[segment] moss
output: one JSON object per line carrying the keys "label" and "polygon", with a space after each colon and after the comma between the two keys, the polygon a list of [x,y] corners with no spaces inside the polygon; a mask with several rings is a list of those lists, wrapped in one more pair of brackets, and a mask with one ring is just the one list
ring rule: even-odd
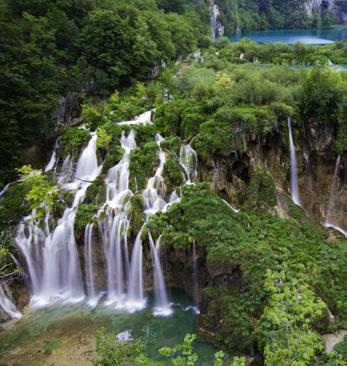
{"label": "moss", "polygon": [[66,156],[68,154],[78,155],[81,149],[87,142],[90,138],[90,134],[87,130],[76,127],[72,127],[64,130],[61,136],[61,143],[59,151],[62,155],[62,156]]}
{"label": "moss", "polygon": [[172,135],[180,135],[182,119],[182,114],[184,109],[190,105],[186,100],[178,99],[161,105],[157,108],[155,116],[155,126],[159,131],[167,136]]}
{"label": "moss", "polygon": [[148,142],[144,144],[142,149],[136,149],[131,152],[131,156],[129,168],[130,172],[130,189],[134,192],[144,189],[146,185],[147,180],[153,175],[153,170],[154,166],[158,164],[159,160],[157,155],[157,151],[158,147],[155,141],[151,142]]}
{"label": "moss", "polygon": [[22,217],[28,215],[30,212],[30,205],[24,201],[26,195],[31,188],[26,185],[20,183],[11,186],[0,200],[0,225],[6,227],[9,225],[17,225],[20,221]]}
{"label": "moss", "polygon": [[132,196],[130,200],[131,208],[130,212],[131,218],[131,231],[134,236],[139,232],[145,220],[145,216],[143,212],[144,208],[144,202],[143,198],[141,194],[137,194],[133,196]]}
{"label": "moss", "polygon": [[170,158],[165,162],[163,172],[163,176],[165,183],[167,187],[170,192],[174,190],[177,187],[181,186],[183,182],[183,179],[182,174],[178,160],[173,158]]}
{"label": "moss", "polygon": [[276,195],[276,190],[274,180],[270,172],[263,170],[258,170],[252,174],[250,182],[247,188],[246,199],[244,206],[246,208],[254,210],[266,211],[275,206],[277,202]]}
{"label": "moss", "polygon": [[161,148],[173,154],[178,156],[180,151],[181,141],[179,137],[175,136],[171,136],[169,137],[164,139],[161,143]]}
{"label": "moss", "polygon": [[[343,270],[346,260],[339,245],[326,244],[320,227],[309,224],[300,224],[293,220],[282,219],[274,215],[242,210],[236,214],[217,196],[211,192],[206,184],[184,187],[183,194],[180,203],[173,205],[166,213],[156,214],[147,224],[153,234],[162,233],[162,243],[177,250],[186,250],[194,240],[198,247],[205,248],[207,255],[206,260],[212,282],[210,287],[205,289],[201,307],[200,330],[203,335],[223,347],[241,351],[252,352],[255,336],[255,325],[260,318],[269,295],[265,283],[267,268],[279,274],[285,268],[289,280],[299,274],[304,277],[307,284],[314,293],[328,304],[336,316],[344,318],[345,314],[343,295]],[[262,171],[256,178],[266,182],[265,188],[256,194],[263,200],[274,203],[272,178]],[[315,325],[315,332],[320,330]]]}
{"label": "moss", "polygon": [[103,170],[106,172],[111,168],[117,164],[122,158],[124,154],[124,151],[122,147],[118,145],[112,145],[108,150],[103,165]]}
{"label": "moss", "polygon": [[100,204],[104,202],[105,200],[105,187],[103,178],[100,176],[95,179],[95,180],[89,187],[87,191],[86,199],[86,203],[95,203]]}
{"label": "moss", "polygon": [[155,126],[150,124],[151,125],[137,125],[133,126],[135,133],[137,146],[140,148],[144,147],[146,144],[151,142],[155,142],[155,136],[157,132]]}
{"label": "moss", "polygon": [[80,237],[83,232],[86,225],[93,222],[94,220],[94,216],[97,212],[98,208],[97,205],[93,204],[85,204],[85,203],[80,205],[77,211],[75,219],[75,234],[77,238]]}
{"label": "moss", "polygon": [[288,196],[288,212],[289,216],[295,220],[299,223],[307,223],[310,221],[309,220],[306,215],[304,210],[300,207],[295,204],[290,196]]}
{"label": "moss", "polygon": [[347,335],[345,335],[343,341],[339,343],[334,347],[334,351],[341,355],[344,360],[347,360]]}

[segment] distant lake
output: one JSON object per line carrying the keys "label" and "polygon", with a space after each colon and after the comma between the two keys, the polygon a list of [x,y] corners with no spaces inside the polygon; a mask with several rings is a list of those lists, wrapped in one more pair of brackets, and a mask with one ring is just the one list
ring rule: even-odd
{"label": "distant lake", "polygon": [[298,42],[309,45],[323,45],[335,42],[336,41],[347,40],[347,29],[333,29],[329,30],[309,29],[302,30],[275,30],[252,32],[246,34],[236,35],[229,38],[235,42],[244,38],[248,38],[256,42],[265,44],[270,43],[280,42],[288,44],[294,44]]}

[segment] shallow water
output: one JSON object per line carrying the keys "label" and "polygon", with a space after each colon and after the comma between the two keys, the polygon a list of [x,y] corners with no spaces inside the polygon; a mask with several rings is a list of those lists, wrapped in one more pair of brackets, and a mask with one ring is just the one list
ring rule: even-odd
{"label": "shallow water", "polygon": [[261,43],[271,43],[280,42],[288,44],[294,44],[300,42],[309,45],[323,45],[347,39],[347,28],[340,29],[322,30],[322,29],[288,30],[275,30],[252,32],[245,34],[237,35],[230,37],[231,40],[236,41],[240,40],[243,38],[248,38],[256,42]]}
{"label": "shallow water", "polygon": [[[120,333],[129,331],[133,338],[143,341],[151,358],[158,359],[158,349],[163,346],[170,346],[182,342],[184,335],[188,333],[195,333],[197,316],[192,309],[187,309],[193,303],[182,291],[172,290],[172,295],[176,305],[173,305],[173,316],[164,318],[153,317],[152,310],[152,298],[149,298],[148,307],[142,311],[133,314],[125,313],[118,313],[104,306],[100,305],[93,310],[85,306],[65,307],[59,307],[43,309],[25,314],[22,320],[0,334],[0,365],[32,366],[49,365],[62,366],[75,364],[81,366],[92,364],[92,360],[95,356],[95,332],[103,326],[116,337]],[[200,356],[200,365],[206,366],[213,364],[212,360],[215,349],[210,345],[201,341],[197,341],[195,347],[196,351]]]}

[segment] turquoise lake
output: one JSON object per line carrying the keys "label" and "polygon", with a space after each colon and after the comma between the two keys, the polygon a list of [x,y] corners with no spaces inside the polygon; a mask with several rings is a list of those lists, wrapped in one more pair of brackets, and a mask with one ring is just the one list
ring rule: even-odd
{"label": "turquoise lake", "polygon": [[311,45],[323,45],[331,43],[338,41],[347,40],[347,29],[336,29],[326,30],[316,29],[294,30],[275,30],[252,32],[244,34],[233,36],[229,38],[233,41],[237,41],[244,38],[248,38],[254,41],[262,44],[280,42],[288,44],[294,44],[300,42],[304,44]]}

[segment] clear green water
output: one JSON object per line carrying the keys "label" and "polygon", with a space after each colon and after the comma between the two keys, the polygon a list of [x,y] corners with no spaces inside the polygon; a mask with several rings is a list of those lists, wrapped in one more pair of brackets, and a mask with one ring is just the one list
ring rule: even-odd
{"label": "clear green water", "polygon": [[[84,334],[89,333],[93,336],[98,328],[104,327],[115,336],[126,330],[131,331],[133,338],[143,341],[151,358],[158,359],[158,349],[163,346],[181,343],[185,334],[196,332],[197,315],[191,310],[183,310],[193,303],[182,291],[172,290],[175,304],[174,313],[171,317],[165,318],[153,317],[151,303],[145,310],[132,314],[115,312],[101,305],[92,310],[82,306],[70,307],[59,307],[39,310],[17,322],[14,327],[0,334],[0,360],[8,352],[19,349],[19,360],[22,348],[24,353],[28,348],[28,342],[34,345],[42,341],[60,343],[62,339],[71,338],[79,333]],[[195,351],[200,355],[200,365],[207,366],[213,364],[213,355],[216,350],[210,345],[198,339],[195,345]]]}
{"label": "clear green water", "polygon": [[248,38],[256,42],[265,44],[270,43],[280,42],[290,44],[294,44],[300,42],[309,45],[322,45],[332,43],[336,41],[347,40],[347,28],[336,29],[326,30],[317,29],[293,30],[274,30],[254,32],[246,33],[248,34],[237,35],[230,37],[231,40],[236,41],[240,40],[243,38]]}

